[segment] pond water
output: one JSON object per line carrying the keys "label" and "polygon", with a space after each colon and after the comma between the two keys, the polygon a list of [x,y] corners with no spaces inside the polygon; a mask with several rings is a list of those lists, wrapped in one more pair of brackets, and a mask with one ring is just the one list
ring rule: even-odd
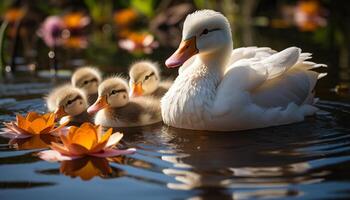
{"label": "pond water", "polygon": [[[341,78],[342,73],[348,74],[348,69],[339,70],[339,64],[326,53],[332,50],[317,49],[317,45],[302,44],[301,40],[293,40],[282,34],[278,36],[269,33],[274,39],[267,40],[262,30],[257,30],[259,34],[256,39],[259,46],[271,46],[278,49],[292,45],[302,46],[315,53],[314,61],[330,65],[328,77],[321,81],[317,88],[318,95],[321,99],[317,104],[320,110],[315,117],[308,118],[305,122],[285,126],[231,133],[222,133],[181,130],[158,124],[147,127],[121,130],[124,134],[123,145],[137,148],[137,152],[131,155],[109,159],[88,158],[62,163],[50,163],[39,159],[36,154],[45,147],[50,138],[36,138],[25,141],[13,141],[9,144],[8,139],[0,138],[0,199],[67,199],[114,199],[118,198],[159,199],[218,199],[303,198],[321,199],[350,197],[350,116],[349,91],[340,94],[333,91],[334,86],[347,80]],[[13,120],[16,113],[25,113],[31,110],[45,112],[45,107],[42,96],[58,83],[48,78],[38,78],[38,74],[29,76],[16,74],[10,81],[4,81],[0,87],[0,122]],[[160,60],[164,60],[168,53],[160,52]],[[58,79],[58,82],[66,81],[64,77]],[[163,74],[169,74],[168,70]]]}

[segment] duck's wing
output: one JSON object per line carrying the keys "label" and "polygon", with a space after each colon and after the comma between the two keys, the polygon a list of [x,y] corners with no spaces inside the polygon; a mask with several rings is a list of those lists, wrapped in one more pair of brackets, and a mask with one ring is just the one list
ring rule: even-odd
{"label": "duck's wing", "polygon": [[255,58],[260,59],[265,58],[272,55],[276,53],[276,51],[268,47],[260,47],[252,46],[250,47],[246,47],[236,48],[232,51],[229,63],[229,65],[231,65],[242,59],[246,59]]}
{"label": "duck's wing", "polygon": [[309,58],[311,54],[301,54],[301,49],[292,47],[262,59],[254,58],[241,60],[233,64],[226,73],[217,90],[216,99],[213,108],[213,113],[220,115],[230,112],[233,106],[242,106],[250,104],[255,104],[259,106],[276,107],[284,108],[291,103],[300,104],[306,101],[311,96],[311,92],[319,76],[317,72],[308,71],[308,69],[313,68],[319,65],[310,62],[306,62],[305,59]]}

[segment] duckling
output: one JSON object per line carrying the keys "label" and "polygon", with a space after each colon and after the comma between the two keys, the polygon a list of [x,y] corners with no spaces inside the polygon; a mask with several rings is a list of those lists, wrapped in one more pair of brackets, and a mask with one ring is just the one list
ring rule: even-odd
{"label": "duckling", "polygon": [[87,99],[85,93],[81,89],[73,87],[68,84],[66,84],[55,89],[47,95],[46,100],[47,107],[50,112],[55,112],[57,119],[61,119],[60,123],[61,122],[66,121],[68,117],[70,121],[70,125],[78,124],[92,120],[90,116],[86,111],[88,107]]}
{"label": "duckling", "polygon": [[77,69],[73,74],[71,78],[71,82],[73,86],[81,89],[86,93],[89,105],[93,104],[97,99],[98,95],[97,93],[98,87],[102,80],[101,72],[96,68],[90,67],[84,67]]}
{"label": "duckling", "polygon": [[139,96],[146,96],[151,95],[159,99],[167,92],[173,82],[168,80],[166,81],[161,81],[158,64],[150,61],[140,61],[135,63],[130,67],[129,74],[130,78],[129,83],[130,88],[132,88],[130,96],[134,97]]}
{"label": "duckling", "polygon": [[163,121],[161,117],[160,103],[156,98],[147,96],[141,97],[129,98],[129,90],[127,82],[125,79],[118,77],[113,77],[108,79],[107,79],[101,83],[98,89],[99,96],[97,101],[93,105],[88,108],[87,112],[91,114],[98,112],[95,116],[95,124],[101,125],[104,127],[132,127],[148,125]]}

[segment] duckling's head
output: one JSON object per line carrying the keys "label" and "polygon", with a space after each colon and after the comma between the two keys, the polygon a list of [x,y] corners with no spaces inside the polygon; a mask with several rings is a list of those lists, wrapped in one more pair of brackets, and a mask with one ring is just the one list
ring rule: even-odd
{"label": "duckling's head", "polygon": [[81,88],[87,95],[96,94],[98,90],[98,85],[100,84],[102,77],[101,79],[101,74],[99,70],[95,68],[91,67],[84,67],[77,69],[73,74],[71,80],[73,86],[79,88]]}
{"label": "duckling's head", "polygon": [[152,94],[158,87],[160,81],[160,77],[159,73],[158,66],[157,64],[149,61],[139,61],[141,62],[137,62],[130,67],[129,74],[130,78],[129,83],[131,90],[130,96],[139,96]]}
{"label": "duckling's head", "polygon": [[231,29],[227,18],[220,13],[212,10],[199,10],[187,16],[184,22],[182,37],[182,41],[174,54],[166,60],[166,66],[170,68],[179,67],[187,60],[194,55],[198,54],[202,57],[208,58],[215,53],[220,56],[220,51],[229,49],[232,50],[232,42]]}
{"label": "duckling's head", "polygon": [[48,110],[52,112],[55,112],[56,116],[56,118],[61,118],[64,116],[75,116],[80,114],[86,110],[88,106],[87,101],[85,94],[81,89],[73,87],[69,85],[65,85],[57,88],[52,91],[46,98]]}
{"label": "duckling's head", "polygon": [[116,108],[125,106],[129,101],[129,95],[128,97],[129,90],[127,82],[125,79],[118,77],[112,77],[114,78],[109,78],[105,80],[99,85],[98,90],[98,94],[99,96],[96,102],[87,109],[88,113],[92,114],[98,112],[98,111],[107,107],[111,107]]}

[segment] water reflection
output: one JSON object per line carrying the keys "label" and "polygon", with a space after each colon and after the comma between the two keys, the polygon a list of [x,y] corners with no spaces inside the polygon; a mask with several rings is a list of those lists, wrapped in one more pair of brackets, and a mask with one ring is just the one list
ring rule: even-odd
{"label": "water reflection", "polygon": [[40,149],[47,148],[48,148],[52,141],[53,142],[58,142],[58,138],[54,136],[47,134],[44,134],[40,135],[36,135],[29,138],[19,139],[11,139],[9,142],[10,145],[14,148],[18,150]]}
{"label": "water reflection", "polygon": [[111,162],[118,163],[124,160],[122,157],[108,158],[102,158],[86,156],[88,157],[78,158],[80,159],[61,161],[59,169],[46,169],[37,171],[37,173],[49,175],[56,175],[61,173],[66,176],[73,178],[79,177],[81,180],[86,181],[93,179],[94,177],[109,178],[117,178],[125,175],[126,173],[122,170],[111,166],[110,164]]}
{"label": "water reflection", "polygon": [[[326,177],[340,175],[335,171],[325,168],[327,162],[323,163],[323,159],[327,157],[329,165],[330,158],[342,155],[348,151],[349,140],[350,136],[341,127],[337,120],[329,113],[322,113],[315,118],[310,118],[306,122],[289,126],[276,127],[272,128],[234,133],[213,133],[198,131],[192,131],[163,127],[162,134],[171,135],[168,145],[172,148],[165,152],[172,154],[161,156],[161,160],[172,163],[171,167],[163,169],[163,173],[174,178],[176,182],[167,182],[167,188],[178,190],[195,190],[203,191],[203,195],[194,196],[199,199],[208,197],[207,191],[209,190],[219,196],[236,199],[257,198],[280,198],[288,196],[299,196],[304,194],[303,189],[289,189],[293,185],[299,185],[318,184],[326,181]],[[348,161],[350,157],[347,157],[343,160]],[[336,131],[334,127],[340,128]]]}
{"label": "water reflection", "polygon": [[62,162],[60,168],[60,172],[65,175],[73,178],[78,177],[82,178],[81,179],[86,181],[91,179],[96,176],[103,177],[105,177],[112,173],[112,170],[107,159],[103,158],[84,157],[84,158],[79,159],[75,160],[65,161]]}

